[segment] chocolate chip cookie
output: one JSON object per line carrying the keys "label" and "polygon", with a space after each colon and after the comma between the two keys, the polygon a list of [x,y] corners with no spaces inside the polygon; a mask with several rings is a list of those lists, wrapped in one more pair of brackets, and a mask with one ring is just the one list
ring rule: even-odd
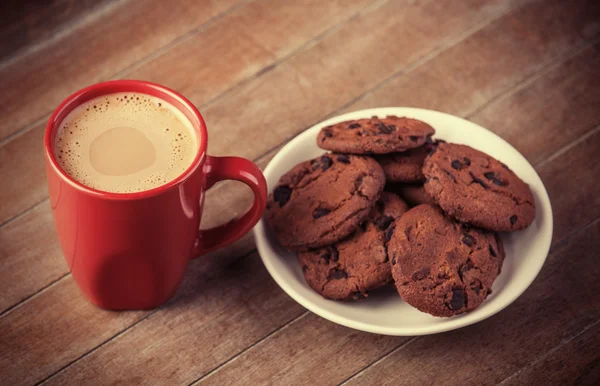
{"label": "chocolate chip cookie", "polygon": [[434,203],[434,201],[431,197],[425,190],[424,186],[420,184],[393,184],[386,186],[386,189],[398,194],[401,198],[411,206],[415,206],[428,203]]}
{"label": "chocolate chip cookie", "polygon": [[281,177],[268,199],[265,215],[265,219],[279,244],[288,249],[295,250],[320,247],[337,241],[349,235],[365,220],[383,190],[385,179],[381,166],[372,158],[353,155],[335,154],[326,154],[315,159],[298,164],[287,173]]}
{"label": "chocolate chip cookie", "polygon": [[495,233],[465,226],[448,217],[436,205],[424,204],[407,211],[397,222],[388,246],[389,255],[396,287],[404,301],[422,311],[435,316],[447,317],[471,311],[479,306],[491,292],[491,286],[500,272],[504,256],[504,251],[501,240]]}
{"label": "chocolate chip cookie", "polygon": [[362,223],[354,234],[331,245],[298,253],[298,260],[302,268],[307,284],[325,298],[339,300],[366,297],[368,292],[389,283],[392,279],[390,266],[386,248],[387,238],[390,234],[389,230],[393,225],[395,220],[403,215],[409,207],[394,193],[384,192],[371,211],[367,220]]}
{"label": "chocolate chip cookie", "polygon": [[402,152],[393,153],[382,155],[378,155],[376,159],[382,167],[386,176],[386,182],[401,183],[422,183],[426,180],[422,172],[423,163],[427,155],[436,147],[439,142],[431,142],[428,136],[429,142],[422,146]]}
{"label": "chocolate chip cookie", "polygon": [[382,119],[375,116],[369,119],[362,119],[343,122],[324,127],[320,132],[317,139],[318,146],[325,149],[343,153],[362,154],[385,154],[395,152],[400,152],[419,147],[425,144],[428,138],[435,133],[434,129],[424,122],[414,119],[404,117],[388,116]]}
{"label": "chocolate chip cookie", "polygon": [[458,220],[486,229],[496,231],[512,231],[525,228],[531,224],[535,216],[535,207],[533,195],[528,185],[516,176],[507,166],[488,155],[465,145],[441,143],[434,152],[425,159],[423,170],[426,180],[424,186],[426,190],[446,213]]}

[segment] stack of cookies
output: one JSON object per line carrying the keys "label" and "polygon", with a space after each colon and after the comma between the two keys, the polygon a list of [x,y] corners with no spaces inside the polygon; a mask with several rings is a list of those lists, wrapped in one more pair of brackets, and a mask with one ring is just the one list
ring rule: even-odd
{"label": "stack of cookies", "polygon": [[424,312],[437,316],[451,316],[470,311],[479,306],[491,292],[491,287],[502,266],[504,252],[501,240],[495,232],[520,230],[531,224],[535,214],[534,200],[530,188],[505,165],[486,154],[469,147],[431,139],[436,130],[424,122],[404,117],[389,116],[343,122],[322,128],[317,139],[318,146],[331,152],[298,165],[282,176],[269,197],[265,219],[278,243],[288,250],[295,251],[308,285],[325,298],[339,300],[357,299],[393,281],[401,297],[409,304]]}

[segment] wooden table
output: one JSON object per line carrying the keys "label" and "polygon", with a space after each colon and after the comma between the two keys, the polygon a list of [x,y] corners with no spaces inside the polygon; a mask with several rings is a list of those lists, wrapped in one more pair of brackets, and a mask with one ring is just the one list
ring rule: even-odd
{"label": "wooden table", "polygon": [[[413,384],[590,384],[600,379],[600,158],[600,2],[579,0],[426,0],[180,1],[148,0],[94,1],[54,0],[11,9],[3,5],[0,33],[0,384],[179,384],[388,385]],[[462,116],[493,130],[524,154],[540,174],[551,196],[555,226],[550,256],[537,279],[518,300],[502,312],[478,324],[449,333],[419,337],[389,337],[360,332],[336,325],[305,310],[276,285],[261,263],[250,234],[232,246],[192,262],[176,298],[157,310],[119,313],[98,310],[84,299],[69,273],[56,238],[48,201],[42,150],[42,132],[51,110],[71,92],[98,81],[121,78],[145,79],[166,85],[183,93],[197,105],[208,123],[211,155],[244,155],[263,167],[282,145],[311,125],[342,112],[376,106],[419,106]],[[215,225],[246,210],[252,194],[239,183],[221,183],[209,193],[203,226]]]}

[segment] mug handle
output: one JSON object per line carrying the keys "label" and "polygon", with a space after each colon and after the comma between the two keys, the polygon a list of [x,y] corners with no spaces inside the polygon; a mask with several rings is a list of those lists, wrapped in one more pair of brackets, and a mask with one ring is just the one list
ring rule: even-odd
{"label": "mug handle", "polygon": [[245,235],[260,219],[265,211],[267,196],[267,187],[265,179],[260,169],[252,162],[246,159],[238,157],[215,157],[207,156],[203,169],[206,176],[206,191],[216,183],[223,180],[236,180],[244,183],[251,188],[254,195],[254,201],[252,206],[242,217],[234,219],[222,225],[209,229],[199,230],[194,247],[193,259],[233,242]]}

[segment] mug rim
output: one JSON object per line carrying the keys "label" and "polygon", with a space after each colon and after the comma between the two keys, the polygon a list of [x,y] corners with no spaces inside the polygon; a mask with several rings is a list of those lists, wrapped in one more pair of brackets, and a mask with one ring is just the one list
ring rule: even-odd
{"label": "mug rim", "polygon": [[[174,90],[156,83],[140,80],[112,80],[98,83],[88,86],[72,94],[62,101],[58,107],[53,111],[46,125],[44,135],[44,146],[46,159],[53,171],[59,175],[61,179],[81,192],[100,198],[118,200],[126,200],[146,198],[161,194],[188,179],[204,162],[206,158],[207,138],[207,129],[203,117],[193,103],[181,94]],[[122,92],[138,92],[162,99],[166,95],[180,102],[196,120],[191,120],[186,112],[169,101],[188,118],[198,136],[198,146],[194,159],[185,171],[172,180],[166,183],[151,189],[130,193],[109,192],[92,188],[81,183],[74,179],[60,166],[53,153],[52,135],[58,126],[66,116],[62,116],[65,110],[69,113],[79,106],[92,98]],[[58,120],[59,116],[63,119]]]}

